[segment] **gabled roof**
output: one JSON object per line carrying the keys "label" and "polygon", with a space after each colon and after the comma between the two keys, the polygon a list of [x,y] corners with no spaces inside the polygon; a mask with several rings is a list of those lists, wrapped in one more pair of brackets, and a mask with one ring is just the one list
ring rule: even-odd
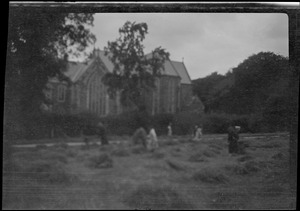
{"label": "gabled roof", "polygon": [[[177,62],[169,60],[166,60],[166,61],[164,65],[164,71],[161,75],[176,76],[181,78],[181,83],[186,84],[191,84],[191,81],[186,69],[183,63],[181,62]],[[96,57],[94,57],[86,63],[78,62],[69,62],[67,66],[66,72],[62,72],[73,82],[74,82],[78,81],[87,70],[90,65],[95,61]],[[104,64],[109,72],[113,72],[114,64],[110,61],[109,56],[105,55],[104,51],[99,50],[95,50],[94,54],[100,58],[100,59]],[[151,53],[146,55],[148,58],[152,56],[152,54]]]}
{"label": "gabled roof", "polygon": [[91,59],[90,61],[86,63],[72,62],[68,62],[67,66],[66,71],[62,72],[73,82],[76,82],[86,71],[90,65],[94,60],[95,59]]}
{"label": "gabled roof", "polygon": [[109,58],[109,55],[107,56],[106,57],[104,51],[98,50],[100,59],[101,59],[104,64],[108,70],[109,72],[113,72],[114,65],[113,64]]}
{"label": "gabled roof", "polygon": [[[163,70],[162,75],[175,76],[180,77],[180,76],[177,72],[173,65],[172,64],[170,60],[166,60],[164,66],[164,72]],[[146,58],[148,59],[152,57],[152,53],[148,53],[147,55],[146,53]]]}
{"label": "gabled roof", "polygon": [[184,63],[183,62],[173,61],[172,60],[172,64],[177,71],[177,72],[179,75],[181,79],[181,83],[184,84],[191,84],[191,80],[186,68],[185,67]]}

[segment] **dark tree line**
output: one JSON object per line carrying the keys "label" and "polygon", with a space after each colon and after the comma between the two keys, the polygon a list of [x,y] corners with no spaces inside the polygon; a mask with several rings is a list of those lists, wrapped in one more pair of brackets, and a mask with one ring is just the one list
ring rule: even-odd
{"label": "dark tree line", "polygon": [[291,88],[290,83],[293,79],[293,70],[289,64],[288,58],[269,52],[261,52],[249,57],[225,75],[214,73],[204,78],[201,78],[193,81],[194,91],[200,98],[203,102],[206,108],[206,112],[216,112],[245,115],[250,114],[256,114],[260,116],[268,123],[277,125],[280,124],[283,128],[288,126],[292,108],[290,102]]}

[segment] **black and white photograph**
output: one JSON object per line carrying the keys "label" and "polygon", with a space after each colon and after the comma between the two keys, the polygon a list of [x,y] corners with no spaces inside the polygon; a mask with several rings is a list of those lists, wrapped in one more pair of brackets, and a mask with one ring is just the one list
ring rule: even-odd
{"label": "black and white photograph", "polygon": [[298,134],[300,39],[300,2],[270,3],[245,3],[157,2],[96,2],[92,3],[74,2],[9,2],[7,17],[7,38],[4,83],[2,199],[2,210],[114,210],[279,210],[296,210],[297,199]]}

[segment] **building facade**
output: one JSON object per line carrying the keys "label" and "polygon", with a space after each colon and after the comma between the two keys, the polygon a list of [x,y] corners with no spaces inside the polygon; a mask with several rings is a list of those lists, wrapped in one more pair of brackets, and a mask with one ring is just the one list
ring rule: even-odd
{"label": "building facade", "polygon": [[[114,66],[107,56],[105,56],[104,51],[99,50],[94,50],[93,56],[87,63],[81,63],[69,62],[65,71],[63,71],[64,75],[69,78],[69,82],[65,82],[60,81],[56,78],[51,78],[49,81],[47,91],[45,91],[46,96],[53,104],[48,108],[52,112],[62,114],[76,114],[85,112],[92,113],[100,117],[111,115],[117,115],[125,111],[131,109],[123,107],[120,101],[120,93],[113,99],[110,98],[107,92],[107,88],[102,82],[102,77],[108,72],[112,72]],[[179,62],[167,60],[164,65],[164,70],[162,76],[155,81],[156,86],[153,90],[144,92],[143,96],[146,103],[146,109],[152,115],[160,113],[175,113],[181,110],[192,98],[192,85],[191,80],[183,62]]]}

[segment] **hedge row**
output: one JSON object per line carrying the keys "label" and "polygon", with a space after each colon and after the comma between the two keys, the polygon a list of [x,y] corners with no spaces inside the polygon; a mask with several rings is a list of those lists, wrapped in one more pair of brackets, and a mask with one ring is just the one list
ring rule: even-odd
{"label": "hedge row", "polygon": [[160,114],[152,116],[142,113],[134,112],[126,113],[116,116],[109,116],[102,118],[94,117],[96,116],[90,114],[70,115],[45,115],[33,116],[26,124],[15,126],[18,124],[8,124],[4,125],[4,135],[6,139],[21,139],[25,138],[30,139],[49,138],[52,134],[57,137],[66,135],[72,137],[81,136],[82,134],[89,135],[95,135],[95,125],[100,121],[104,124],[109,135],[132,135],[136,129],[142,126],[148,130],[150,125],[153,125],[158,135],[162,135],[167,134],[167,127],[170,122],[172,122],[173,132],[176,135],[183,135],[192,134],[193,129],[196,124],[201,126],[205,134],[218,133],[226,133],[230,122],[240,126],[241,126],[241,133],[274,132],[288,129],[280,126],[280,122],[269,122],[259,115],[233,115],[216,113],[204,114],[198,114],[188,111],[187,111],[176,114]]}

